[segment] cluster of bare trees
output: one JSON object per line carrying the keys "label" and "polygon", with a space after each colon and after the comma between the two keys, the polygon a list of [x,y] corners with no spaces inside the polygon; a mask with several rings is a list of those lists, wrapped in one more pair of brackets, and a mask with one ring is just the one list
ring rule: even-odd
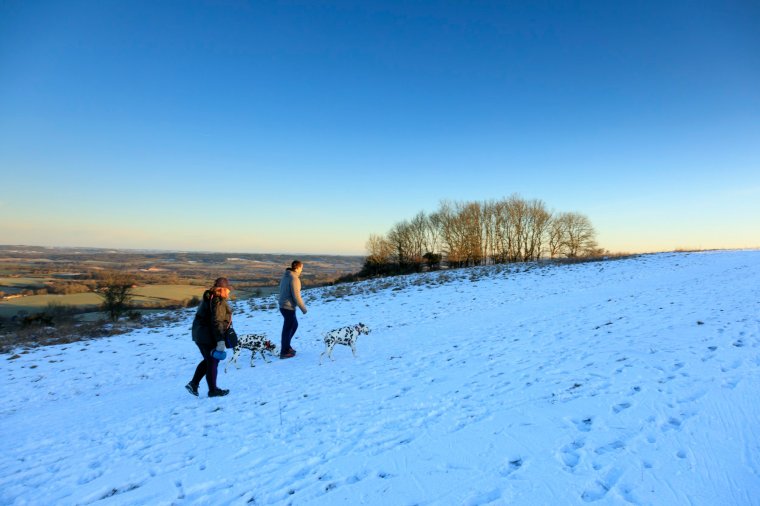
{"label": "cluster of bare trees", "polygon": [[396,223],[386,235],[371,235],[366,245],[368,254],[363,272],[368,275],[420,271],[425,266],[436,270],[444,260],[451,267],[531,261],[546,257],[578,257],[600,254],[593,227],[587,216],[572,212],[552,213],[541,200],[525,200],[516,194],[502,200],[481,202],[442,202],[438,210],[430,214],[420,212],[411,219]]}

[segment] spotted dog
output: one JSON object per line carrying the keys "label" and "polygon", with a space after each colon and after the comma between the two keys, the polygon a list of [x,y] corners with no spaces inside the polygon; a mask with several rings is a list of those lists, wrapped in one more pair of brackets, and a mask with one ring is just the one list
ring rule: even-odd
{"label": "spotted dog", "polygon": [[360,324],[340,328],[331,331],[325,334],[324,341],[326,348],[324,352],[320,356],[320,365],[322,360],[322,356],[326,354],[332,360],[332,351],[335,345],[339,344],[343,345],[350,346],[354,357],[356,356],[355,349],[355,345],[358,338],[361,334],[370,334],[370,329],[362,323],[358,323]]}
{"label": "spotted dog", "polygon": [[251,367],[254,367],[254,359],[257,352],[260,353],[265,362],[270,362],[266,359],[265,352],[272,354],[276,347],[271,341],[267,340],[266,336],[261,334],[247,334],[239,337],[237,346],[234,347],[233,353],[225,366],[225,372],[227,372],[227,367],[233,362],[238,370],[239,368],[237,360],[243,348],[252,351],[251,360]]}

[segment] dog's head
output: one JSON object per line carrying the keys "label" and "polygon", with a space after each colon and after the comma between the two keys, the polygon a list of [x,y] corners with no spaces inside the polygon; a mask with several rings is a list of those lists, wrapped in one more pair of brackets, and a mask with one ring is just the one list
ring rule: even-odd
{"label": "dog's head", "polygon": [[276,346],[269,340],[265,340],[263,344],[264,347],[266,351],[271,352],[272,352],[275,350]]}
{"label": "dog's head", "polygon": [[355,326],[356,331],[360,334],[364,334],[368,335],[371,331],[369,327],[362,323],[360,323]]}

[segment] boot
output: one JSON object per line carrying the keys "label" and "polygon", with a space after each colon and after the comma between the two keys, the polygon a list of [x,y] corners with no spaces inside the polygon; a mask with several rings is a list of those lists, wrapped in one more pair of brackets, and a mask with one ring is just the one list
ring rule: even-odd
{"label": "boot", "polygon": [[198,386],[192,383],[192,381],[185,386],[185,387],[188,392],[193,395],[197,397],[199,396],[198,390]]}

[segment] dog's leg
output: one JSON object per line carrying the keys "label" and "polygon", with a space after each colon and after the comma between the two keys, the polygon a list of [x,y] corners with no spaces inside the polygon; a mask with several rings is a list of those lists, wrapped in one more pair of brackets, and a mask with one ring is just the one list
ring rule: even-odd
{"label": "dog's leg", "polygon": [[266,352],[266,350],[262,350],[260,351],[262,359],[267,363],[269,363],[271,362],[267,360],[265,352]]}
{"label": "dog's leg", "polygon": [[335,361],[334,360],[332,357],[332,353],[334,346],[334,344],[329,346],[327,351],[328,357],[331,361]]}
{"label": "dog's leg", "polygon": [[350,346],[354,357],[355,359],[356,355],[355,343],[353,342],[351,342]]}
{"label": "dog's leg", "polygon": [[230,363],[234,362],[237,369],[237,357],[240,352],[240,348],[239,347],[235,347],[232,355],[225,365],[225,373],[226,373],[230,364]]}
{"label": "dog's leg", "polygon": [[331,356],[332,350],[333,345],[327,345],[325,350],[320,354],[320,365],[322,362],[322,357],[325,355],[327,355],[330,360],[333,360]]}
{"label": "dog's leg", "polygon": [[254,361],[256,352],[253,350],[251,350],[251,359],[250,363],[251,367],[255,367]]}

